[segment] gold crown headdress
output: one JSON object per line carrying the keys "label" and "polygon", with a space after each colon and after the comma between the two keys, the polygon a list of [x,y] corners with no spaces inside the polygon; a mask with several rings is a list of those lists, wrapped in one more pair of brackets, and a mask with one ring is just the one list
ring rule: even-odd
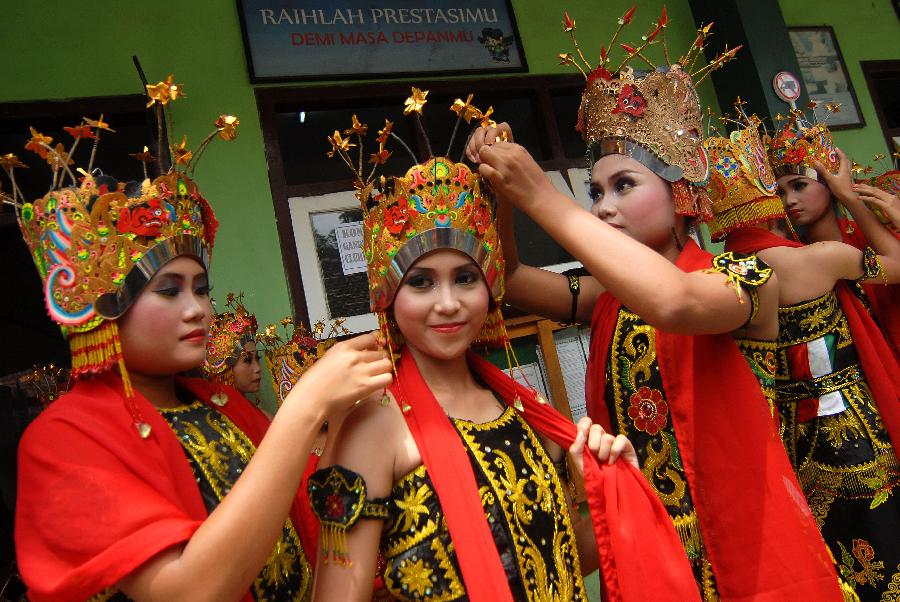
{"label": "gold crown headdress", "polygon": [[[851,170],[855,177],[856,182],[867,184],[893,195],[900,196],[900,170],[896,170],[886,161],[887,155],[883,153],[873,155],[873,162],[880,163],[884,171],[878,175],[870,176],[876,170],[871,165],[863,166],[854,161]],[[867,204],[883,224],[889,224],[891,220],[880,207],[872,204]],[[900,158],[900,150],[893,153],[893,158]]]}
{"label": "gold crown headdress", "polygon": [[[776,115],[776,121],[785,121],[784,125],[778,128],[774,135],[766,140],[770,164],[776,178],[789,174],[800,175],[818,181],[818,174],[815,169],[815,161],[821,162],[830,173],[837,173],[840,167],[840,159],[830,131],[825,122],[812,123],[804,119],[803,111],[793,108],[787,116]],[[840,103],[826,103],[826,110],[830,113],[840,112]],[[818,104],[812,100],[807,107],[812,111]]]}
{"label": "gold crown headdress", "polygon": [[202,370],[205,376],[211,381],[231,385],[234,381],[232,369],[243,352],[243,347],[246,343],[255,341],[258,324],[255,316],[249,312],[243,304],[243,292],[236,295],[228,292],[225,305],[231,310],[215,314],[211,321],[207,343],[207,354]]}
{"label": "gold crown headdress", "polygon": [[[429,92],[413,87],[412,94],[405,102],[404,114],[413,114],[420,133],[428,146],[429,158],[421,164],[409,147],[391,131],[393,125],[387,120],[384,129],[379,131],[377,152],[370,155],[373,168],[367,177],[362,177],[363,143],[368,127],[353,116],[352,127],[344,131],[347,136],[356,135],[360,155],[355,165],[348,150],[357,145],[342,137],[338,131],[328,138],[331,148],[328,157],[339,156],[354,173],[356,193],[363,209],[363,252],[368,264],[369,289],[372,308],[377,313],[384,344],[390,350],[392,362],[400,343],[400,333],[387,313],[405,273],[422,256],[436,249],[455,249],[468,255],[481,269],[492,298],[493,306],[473,343],[501,345],[505,348],[510,374],[517,361],[506,332],[500,305],[503,297],[505,265],[496,226],[495,201],[489,188],[478,173],[462,163],[462,155],[456,163],[449,157],[461,120],[471,123],[474,118],[483,129],[497,124],[491,119],[493,108],[482,111],[471,104],[472,94],[464,101],[458,97],[449,108],[457,117],[445,157],[434,157],[420,118]],[[375,169],[391,155],[384,147],[389,137],[399,141],[416,163],[402,177],[376,178]],[[412,408],[401,392],[400,407],[404,413]],[[513,406],[523,411],[522,401],[516,398]],[[389,403],[386,394],[381,404]]]}
{"label": "gold crown headdress", "polygon": [[307,370],[332,346],[336,343],[336,337],[349,334],[349,330],[343,326],[343,318],[333,321],[326,335],[326,324],[321,321],[314,324],[311,330],[306,328],[304,324],[296,325],[291,317],[286,317],[280,321],[287,335],[289,327],[294,327],[287,338],[278,335],[276,324],[269,324],[257,338],[265,347],[264,355],[266,363],[271,375],[279,406],[283,403],[287,395],[302,375]]}
{"label": "gold crown headdress", "polygon": [[710,174],[707,190],[712,203],[713,217],[709,224],[711,238],[715,241],[721,240],[730,231],[740,227],[753,225],[772,219],[785,217],[782,201],[777,193],[777,187],[758,129],[762,122],[754,115],[749,117],[743,110],[743,102],[739,96],[734,105],[740,120],[734,121],[724,116],[719,119],[725,122],[731,121],[738,126],[727,136],[709,136],[703,142],[710,161]]}
{"label": "gold crown headdress", "polygon": [[[622,154],[637,160],[660,177],[674,185],[682,180],[697,187],[698,195],[690,195],[687,190],[674,189],[677,214],[708,217],[709,209],[702,188],[707,183],[709,164],[702,143],[702,113],[696,87],[712,72],[731,60],[741,47],[726,49],[705,66],[695,68],[713,24],[701,26],[694,42],[685,54],[673,62],[665,41],[668,19],[665,7],[639,45],[619,43],[627,55],[614,70],[610,70],[611,54],[623,28],[633,20],[636,7],[632,7],[618,21],[618,26],[608,46],[601,46],[599,63],[593,67],[586,59],[577,41],[575,21],[565,12],[562,29],[570,35],[576,53],[559,53],[560,64],[575,66],[586,79],[576,127],[587,144],[588,159],[591,163],[608,154]],[[666,64],[659,67],[647,58],[646,50],[655,45],[662,45]],[[629,64],[637,60],[644,62],[651,69],[646,72],[634,70]]]}
{"label": "gold crown headdress", "polygon": [[[74,138],[69,148],[34,130],[25,148],[39,154],[53,169],[50,190],[42,198],[29,202],[15,184],[15,169],[25,167],[13,153],[0,156],[0,164],[12,182],[12,195],[5,200],[16,207],[19,225],[44,285],[46,307],[51,318],[60,325],[69,342],[72,355],[72,376],[77,379],[119,366],[128,400],[133,396],[123,361],[116,320],[125,312],[152,276],[168,261],[182,254],[196,257],[207,268],[218,223],[211,208],[189,176],[207,145],[216,137],[233,141],[238,119],[224,114],[215,123],[215,130],[194,150],[187,149],[186,137],[178,144],[168,143],[174,164],[152,182],[147,176],[147,165],[157,160],[147,151],[131,155],[144,162],[145,181],[124,183],[93,169],[100,134],[111,129],[102,116],[97,120],[85,118],[79,126],[63,129]],[[163,114],[171,132],[171,102],[183,96],[183,87],[170,76],[164,82],[146,86],[151,106],[155,105],[162,135]],[[72,169],[74,155],[82,140],[94,140],[85,169]],[[133,406],[136,428],[146,438],[150,426],[140,420]]]}
{"label": "gold crown headdress", "polygon": [[[383,311],[390,306],[403,275],[416,260],[430,251],[441,248],[457,249],[472,257],[482,270],[495,302],[499,304],[503,294],[503,262],[499,239],[494,222],[495,210],[493,197],[477,173],[461,162],[455,162],[445,156],[431,158],[419,164],[410,148],[392,132],[392,122],[386,122],[377,139],[378,151],[370,155],[371,170],[366,177],[363,172],[363,141],[369,126],[360,123],[354,114],[352,126],[344,132],[349,138],[342,138],[338,131],[328,138],[331,148],[328,157],[339,156],[354,173],[357,192],[364,214],[363,229],[364,233],[363,252],[368,264],[370,299],[373,311]],[[376,168],[385,162],[390,155],[385,146],[389,137],[398,140],[417,163],[401,177],[376,178]],[[457,99],[449,109],[458,114],[447,155],[449,155],[460,120],[480,119],[483,128],[494,123],[490,118],[493,108],[483,112],[471,104],[472,94],[465,100]],[[412,94],[405,102],[404,114],[414,113],[423,137],[428,141],[419,119],[429,93],[412,87]],[[350,148],[358,145],[359,158],[355,164],[350,155]],[[357,144],[350,143],[350,136],[356,136]]]}

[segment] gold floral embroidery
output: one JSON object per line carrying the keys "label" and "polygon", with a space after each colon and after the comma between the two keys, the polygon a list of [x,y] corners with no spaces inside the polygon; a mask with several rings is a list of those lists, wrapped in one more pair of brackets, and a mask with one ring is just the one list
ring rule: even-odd
{"label": "gold floral embroidery", "polygon": [[[198,401],[179,408],[159,411],[168,422],[185,451],[198,478],[202,477],[220,502],[226,496],[256,451],[255,445],[228,417]],[[256,601],[261,602],[268,600],[309,600],[311,595],[312,575],[311,568],[303,552],[299,537],[289,517],[283,525],[281,536],[274,545],[265,565],[251,587]]]}
{"label": "gold floral embroidery", "polygon": [[433,571],[426,563],[423,559],[408,561],[403,561],[398,568],[401,578],[403,586],[401,586],[415,597],[420,597],[430,593],[432,583],[431,578]]}
{"label": "gold floral embroidery", "polygon": [[900,564],[897,565],[896,571],[891,578],[887,588],[882,594],[881,598],[881,602],[896,602],[900,601]]}
{"label": "gold floral embroidery", "polygon": [[[686,490],[686,482],[673,466],[673,446],[671,440],[665,436],[658,438],[659,448],[654,445],[654,439],[649,440],[645,448],[646,452],[646,458],[641,470],[662,502],[668,506],[680,507]],[[662,486],[667,490],[663,491]]]}
{"label": "gold floral embroidery", "polygon": [[[838,542],[841,554],[840,570],[844,578],[855,585],[867,585],[876,586],[884,577],[880,570],[884,569],[884,562],[875,560],[874,550],[867,540],[860,539],[852,539],[852,556],[842,542]],[[860,566],[859,571],[855,568],[857,561]]]}

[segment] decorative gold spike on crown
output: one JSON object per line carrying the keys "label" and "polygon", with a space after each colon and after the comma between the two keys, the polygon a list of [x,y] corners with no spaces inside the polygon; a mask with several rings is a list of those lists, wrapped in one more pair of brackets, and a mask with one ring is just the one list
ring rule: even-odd
{"label": "decorative gold spike on crown", "polygon": [[[878,175],[873,176],[868,179],[858,180],[858,182],[865,183],[893,195],[900,196],[900,171],[891,169],[888,170]],[[881,208],[872,204],[868,204],[869,207],[882,223],[887,224],[891,223],[890,219]],[[883,161],[884,155],[877,155],[873,158],[876,162]],[[875,170],[870,168],[868,172],[863,171],[868,174]]]}
{"label": "decorative gold spike on crown", "polygon": [[226,307],[232,310],[214,314],[210,326],[207,344],[207,355],[202,371],[209,380],[225,384],[234,383],[233,368],[240,358],[246,343],[255,341],[258,324],[255,316],[249,312],[243,304],[243,292],[236,294],[228,293],[226,300]]}
{"label": "decorative gold spike on crown", "polygon": [[765,149],[758,131],[760,120],[754,116],[749,117],[744,114],[739,98],[736,107],[743,120],[736,123],[738,127],[727,136],[710,136],[703,142],[710,160],[710,174],[707,191],[711,200],[714,214],[709,224],[711,238],[715,241],[721,240],[730,231],[740,227],[753,225],[772,219],[785,217],[782,201],[778,195],[775,178],[769,165]]}
{"label": "decorative gold spike on crown", "polygon": [[[824,122],[812,124],[804,119],[803,112],[798,109],[792,109],[787,117],[776,116],[777,120],[786,122],[774,135],[766,140],[770,164],[776,178],[790,174],[800,175],[818,181],[818,175],[815,169],[815,161],[821,162],[830,173],[837,173],[840,167],[840,159],[829,128]],[[830,113],[839,112],[841,105],[829,103],[825,106]],[[807,106],[812,110],[818,105],[813,101]]]}
{"label": "decorative gold spike on crown", "polygon": [[[608,154],[621,154],[634,158],[671,184],[683,180],[697,187],[699,195],[693,203],[676,202],[676,213],[708,217],[709,210],[702,187],[707,183],[709,165],[702,143],[702,114],[696,86],[712,72],[734,58],[740,47],[725,50],[707,65],[695,68],[711,29],[711,24],[700,27],[695,41],[687,52],[676,61],[671,63],[665,39],[668,20],[666,8],[639,45],[620,43],[619,47],[625,51],[625,57],[614,70],[610,71],[611,52],[623,28],[633,20],[636,7],[632,7],[618,21],[619,25],[608,47],[601,46],[599,63],[594,67],[586,59],[577,41],[575,21],[565,12],[562,30],[570,34],[576,53],[560,53],[561,64],[575,66],[585,76],[586,81],[576,127],[588,145],[588,157],[591,163]],[[667,65],[657,66],[646,56],[648,48],[661,44]],[[638,59],[650,68],[649,72],[636,71],[629,65]]]}
{"label": "decorative gold spike on crown", "polygon": [[332,346],[336,343],[336,338],[350,333],[343,325],[344,319],[333,320],[326,336],[326,324],[321,321],[314,324],[311,331],[302,324],[296,325],[291,317],[286,317],[280,321],[286,335],[292,326],[291,335],[285,338],[279,335],[275,324],[270,324],[256,339],[265,346],[264,357],[272,378],[279,406],[283,403],[287,395],[305,371],[310,367]]}
{"label": "decorative gold spike on crown", "polygon": [[[414,154],[392,131],[390,122],[379,132],[377,153],[372,153],[370,161],[375,166],[365,178],[362,171],[363,141],[369,127],[359,123],[354,114],[353,125],[344,134],[356,136],[357,144],[351,143],[337,132],[328,138],[331,148],[328,157],[339,156],[356,176],[357,196],[360,200],[364,214],[363,229],[364,233],[363,252],[368,264],[370,299],[373,311],[384,311],[392,303],[397,288],[407,269],[424,254],[439,248],[457,249],[472,257],[482,270],[494,300],[499,303],[503,294],[503,260],[494,220],[494,200],[482,183],[480,176],[464,164],[445,157],[433,157],[412,167],[402,177],[382,178],[376,182],[375,169],[390,154],[384,147],[389,136],[397,139],[416,160]],[[489,118],[493,108],[483,112],[471,105],[471,94],[465,102],[458,98],[449,109],[458,115],[456,125],[462,120],[480,119],[484,128],[493,123]],[[422,128],[418,117],[427,101],[427,92],[415,88],[406,103],[406,113],[415,113],[417,125]],[[355,164],[349,153],[358,144],[359,159]]]}

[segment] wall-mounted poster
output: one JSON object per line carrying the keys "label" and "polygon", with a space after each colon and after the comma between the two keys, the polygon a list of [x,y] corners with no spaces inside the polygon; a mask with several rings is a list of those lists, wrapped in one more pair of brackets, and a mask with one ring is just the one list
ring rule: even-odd
{"label": "wall-mounted poster", "polygon": [[[808,96],[818,104],[815,111],[817,121],[826,123],[832,129],[843,129],[864,127],[865,123],[833,30],[830,26],[789,28],[789,33],[800,67]],[[829,112],[825,104],[840,104],[840,112]]]}
{"label": "wall-mounted poster", "polygon": [[293,80],[359,78],[393,75],[501,72],[528,71],[512,8],[508,0],[237,0],[251,80],[255,83]]}

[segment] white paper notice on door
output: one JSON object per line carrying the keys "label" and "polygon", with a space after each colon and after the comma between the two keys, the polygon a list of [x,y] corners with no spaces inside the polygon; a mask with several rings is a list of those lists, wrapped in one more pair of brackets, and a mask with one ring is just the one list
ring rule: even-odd
{"label": "white paper notice on door", "polygon": [[585,377],[587,362],[587,355],[580,330],[576,327],[571,327],[554,333],[557,351],[574,423],[586,415],[585,384]]}
{"label": "white paper notice on door", "polygon": [[367,264],[363,252],[363,237],[362,222],[353,222],[339,225],[334,228],[337,246],[340,256],[343,274],[348,275],[367,271]]}

